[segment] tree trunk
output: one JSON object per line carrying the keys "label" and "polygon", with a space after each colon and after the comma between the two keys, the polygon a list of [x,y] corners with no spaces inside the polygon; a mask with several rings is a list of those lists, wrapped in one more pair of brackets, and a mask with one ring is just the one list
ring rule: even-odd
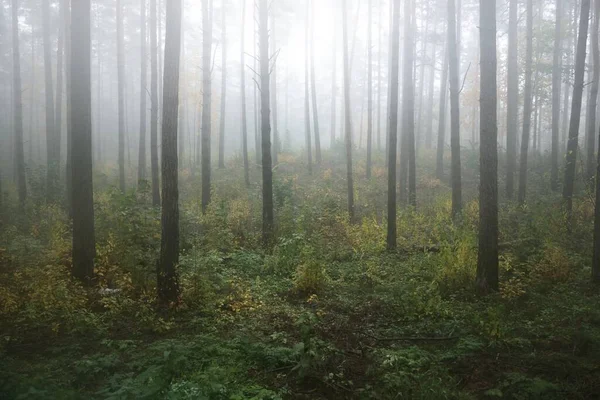
{"label": "tree trunk", "polygon": [[[13,88],[14,92],[13,96],[14,106],[14,124],[15,162],[19,202],[19,206],[23,211],[27,195],[23,138],[23,114],[21,80],[20,51],[18,19],[19,5],[19,0],[12,0],[12,21],[13,67]],[[0,191],[0,198],[2,193]]]}
{"label": "tree trunk", "polygon": [[95,238],[94,227],[93,183],[92,162],[91,75],[91,33],[90,0],[78,0],[72,2],[71,11],[71,54],[78,56],[70,58],[71,98],[72,109],[71,113],[72,141],[72,170],[73,236],[72,251],[73,275],[89,285],[94,277]]}
{"label": "tree trunk", "polygon": [[396,250],[397,233],[396,218],[396,169],[397,147],[398,114],[399,80],[399,53],[400,31],[399,27],[400,9],[400,0],[394,0],[393,4],[391,36],[392,45],[391,48],[392,52],[391,57],[390,72],[391,76],[390,107],[389,125],[390,123],[388,153],[388,174],[387,235],[387,250]]}
{"label": "tree trunk", "polygon": [[373,120],[373,99],[372,88],[373,84],[372,69],[372,0],[368,0],[368,37],[367,41],[368,57],[368,72],[367,88],[368,92],[367,109],[367,150],[366,173],[366,178],[371,179],[372,157],[372,142]]}
{"label": "tree trunk", "polygon": [[[57,65],[56,78],[56,91],[55,114],[55,128],[57,144],[57,154],[56,156],[59,161],[59,169],[60,169],[62,142],[62,111],[64,82],[64,67],[63,65],[64,61],[63,57],[64,51],[64,37],[65,21],[60,21],[59,24],[57,46],[57,54],[56,61]],[[61,17],[64,16],[63,10],[65,6],[65,0],[60,0],[59,7]]]}
{"label": "tree trunk", "polygon": [[348,212],[350,221],[354,221],[354,194],[353,183],[352,160],[352,137],[350,93],[350,69],[348,49],[348,37],[347,14],[347,0],[342,0],[343,26],[343,52],[344,74],[344,98],[345,132],[345,145],[346,153],[347,175]]}
{"label": "tree trunk", "polygon": [[518,21],[518,7],[517,0],[509,0],[509,20],[508,43],[507,91],[507,147],[506,194],[508,199],[512,199],[514,188],[514,177],[516,169],[517,145],[518,103],[519,89],[518,85],[519,81],[518,60],[518,37],[517,33]]}
{"label": "tree trunk", "polygon": [[378,7],[378,42],[377,49],[378,57],[377,64],[378,68],[377,75],[377,138],[377,148],[378,152],[382,152],[381,135],[381,100],[382,78],[382,70],[381,66],[382,54],[382,14],[383,4],[382,0],[380,0]]}
{"label": "tree trunk", "polygon": [[226,24],[226,9],[225,5],[227,0],[223,0],[222,9],[222,40],[221,38],[222,60],[221,103],[220,118],[219,141],[219,153],[218,166],[220,169],[225,168],[224,154],[225,144],[225,129],[226,105],[227,83],[227,47]]}
{"label": "tree trunk", "polygon": [[150,37],[151,59],[151,132],[150,139],[151,163],[152,197],[152,202],[154,206],[159,206],[161,202],[159,186],[158,147],[158,111],[159,107],[158,100],[158,65],[157,22],[157,7],[156,0],[150,0]]}
{"label": "tree trunk", "polygon": [[448,0],[448,38],[450,89],[451,115],[451,175],[452,197],[452,215],[456,216],[461,212],[462,206],[461,167],[460,150],[460,138],[459,81],[459,68],[457,38],[456,15],[455,0]]}
{"label": "tree trunk", "polygon": [[308,171],[312,176],[312,148],[311,137],[310,114],[309,85],[309,36],[310,2],[306,0],[306,9],[305,32],[305,74],[304,95],[305,99],[304,103],[306,147],[308,167]]}
{"label": "tree trunk", "polygon": [[533,53],[533,0],[527,0],[527,28],[525,82],[523,120],[523,128],[521,144],[519,184],[518,193],[518,201],[521,205],[525,202],[526,194],[527,165],[528,161],[528,154],[530,137],[532,106],[532,75]]}
{"label": "tree trunk", "polygon": [[140,134],[139,141],[138,164],[138,179],[140,182],[145,181],[147,177],[146,157],[146,128],[147,88],[147,48],[146,19],[146,0],[141,0],[140,24],[141,30],[141,45],[140,43],[141,53],[140,98]]}
{"label": "tree trunk", "polygon": [[272,114],[272,122],[273,142],[271,147],[272,159],[272,164],[277,166],[278,160],[278,154],[281,149],[278,127],[277,89],[277,64],[278,58],[277,53],[276,28],[275,10],[272,7],[271,14],[272,18],[271,23],[271,34],[272,38],[271,43],[273,62],[271,70],[271,85],[270,90]]}
{"label": "tree trunk", "polygon": [[246,11],[246,0],[242,0],[242,10],[241,33],[241,52],[240,56],[241,74],[241,87],[240,91],[241,97],[241,104],[242,110],[241,114],[242,118],[242,148],[244,167],[244,178],[246,187],[250,187],[249,172],[248,143],[247,134],[247,120],[246,103],[245,58],[245,33]]}
{"label": "tree trunk", "polygon": [[586,45],[588,33],[590,5],[590,0],[582,0],[579,28],[578,40],[575,64],[575,77],[573,91],[570,123],[569,128],[569,138],[567,146],[565,173],[563,192],[563,198],[566,203],[567,212],[571,213],[572,207],[572,198],[574,190],[575,173],[578,144],[578,138],[582,104],[582,99],[584,84],[584,79],[586,52]]}
{"label": "tree trunk", "polygon": [[209,5],[209,0],[202,0],[203,26],[202,24],[203,37],[202,68],[203,76],[203,81],[202,90],[203,96],[202,119],[202,212],[205,213],[210,202],[211,196],[211,129],[212,101],[211,94],[212,90],[211,69],[212,33],[212,11]]}
{"label": "tree trunk", "polygon": [[436,175],[437,179],[442,180],[444,175],[443,166],[443,159],[445,143],[446,115],[446,99],[447,93],[449,61],[448,60],[449,55],[448,46],[448,42],[446,46],[444,59],[442,65],[442,70],[440,92],[440,96],[438,120],[438,135],[437,140],[436,163]]}
{"label": "tree trunk", "polygon": [[57,150],[60,146],[57,142],[55,126],[53,82],[51,49],[52,43],[50,24],[50,13],[49,0],[42,0],[43,26],[43,34],[45,85],[46,139],[47,161],[47,194],[47,201],[51,203],[57,200],[58,193],[58,178],[59,162]]}
{"label": "tree trunk", "polygon": [[552,71],[552,133],[551,166],[551,190],[558,191],[559,182],[558,173],[559,134],[560,128],[560,108],[561,86],[561,76],[562,44],[561,30],[562,10],[562,0],[556,0],[554,44]]}
{"label": "tree trunk", "polygon": [[334,17],[334,28],[333,38],[334,42],[332,52],[332,81],[331,94],[332,98],[331,107],[331,116],[330,139],[330,148],[334,148],[333,147],[335,143],[336,131],[336,122],[337,114],[336,116],[337,86],[337,56],[338,34],[337,18]]}
{"label": "tree trunk", "polygon": [[[312,101],[313,119],[315,142],[315,151],[316,163],[319,167],[322,161],[319,123],[317,99],[315,71],[315,61],[314,50],[315,46],[314,39],[314,25],[310,31],[310,66]],[[315,0],[311,0],[312,12],[311,18],[314,24],[315,18]]]}
{"label": "tree trunk", "polygon": [[595,141],[597,102],[600,76],[600,50],[598,46],[598,28],[600,15],[599,2],[595,0],[594,19],[591,35],[591,49],[593,60],[593,78],[590,90],[590,95],[589,102],[587,106],[587,114],[588,124],[587,139],[586,176],[588,181],[592,180],[594,173],[594,157],[596,144]]}
{"label": "tree trunk", "polygon": [[123,15],[122,0],[117,0],[117,13],[116,17],[117,21],[117,64],[118,86],[118,127],[119,131],[118,138],[118,154],[119,176],[119,188],[121,192],[125,192],[125,113],[125,93],[124,42]]}
{"label": "tree trunk", "polygon": [[416,162],[415,158],[414,93],[413,70],[414,64],[414,52],[413,21],[411,21],[412,8],[412,3],[407,0],[405,3],[405,19],[404,34],[405,46],[404,50],[403,87],[403,118],[402,141],[400,188],[400,195],[403,196],[403,176],[408,176],[408,204],[416,208]]}
{"label": "tree trunk", "polygon": [[178,127],[179,83],[181,47],[181,35],[182,5],[181,1],[167,1],[165,37],[165,56],[163,94],[162,138],[161,142],[162,153],[161,158],[162,182],[161,248],[157,274],[158,299],[164,306],[178,302],[179,287],[176,267],[179,262],[179,214],[178,165]]}
{"label": "tree trunk", "polygon": [[268,28],[269,6],[268,0],[260,0],[259,21],[260,65],[261,95],[262,158],[262,170],[263,186],[262,190],[263,200],[263,215],[262,234],[265,247],[271,246],[274,238],[273,186],[272,177],[271,148],[270,103],[269,105],[270,95],[269,34]]}
{"label": "tree trunk", "polygon": [[479,197],[479,231],[478,258],[476,284],[479,290],[483,293],[498,290],[498,189],[497,166],[498,162],[497,145],[497,72],[496,37],[496,0],[480,0],[480,74],[480,174]]}
{"label": "tree trunk", "polygon": [[425,139],[425,148],[430,150],[432,146],[433,124],[433,106],[435,87],[435,76],[437,56],[437,12],[434,21],[433,38],[433,44],[431,64],[429,78],[428,99],[426,109],[427,109]]}

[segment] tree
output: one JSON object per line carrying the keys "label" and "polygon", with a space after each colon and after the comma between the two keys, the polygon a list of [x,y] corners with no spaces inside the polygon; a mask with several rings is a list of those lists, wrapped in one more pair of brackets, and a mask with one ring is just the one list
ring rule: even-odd
{"label": "tree", "polygon": [[[315,66],[315,61],[314,50],[315,46],[314,41],[314,25],[310,31],[310,37],[311,45],[310,43],[311,77],[313,117],[315,141],[315,150],[316,162],[320,167],[322,160],[320,138],[319,120],[318,113],[317,96],[316,89]],[[311,0],[312,8],[312,16],[311,18],[313,22],[316,21],[314,13],[316,0]]]}
{"label": "tree", "polygon": [[151,120],[150,118],[151,130],[150,134],[151,166],[152,196],[152,202],[154,206],[159,206],[161,201],[160,197],[159,182],[158,147],[158,113],[159,109],[158,98],[158,63],[157,24],[157,7],[156,0],[150,0],[150,37],[151,59]]}
{"label": "tree", "polygon": [[118,154],[119,176],[119,188],[123,193],[125,190],[125,110],[125,73],[124,36],[122,0],[117,0],[116,6],[117,34],[117,64],[118,86],[118,127],[119,131],[118,138]]}
{"label": "tree", "polygon": [[158,297],[162,304],[177,303],[179,291],[178,279],[176,269],[179,259],[179,219],[178,160],[178,122],[181,39],[182,1],[168,1],[166,5],[165,56],[163,85],[162,146],[161,160],[162,180],[161,245],[157,276]]}
{"label": "tree", "polygon": [[212,50],[212,10],[209,4],[209,0],[202,0],[203,36],[202,67],[203,79],[202,92],[203,96],[202,117],[202,212],[205,213],[210,202],[211,198],[211,126],[212,104],[211,52]]}
{"label": "tree", "polygon": [[461,169],[460,150],[460,121],[459,98],[460,94],[459,90],[459,68],[457,38],[456,13],[455,0],[448,0],[448,41],[449,63],[450,87],[451,117],[451,171],[452,201],[452,215],[455,216],[461,212],[462,204]]}
{"label": "tree", "polygon": [[414,90],[413,74],[414,62],[414,45],[413,28],[411,20],[412,9],[412,5],[411,1],[405,1],[404,47],[403,88],[403,124],[401,144],[400,177],[400,195],[403,196],[406,192],[405,184],[407,176],[408,202],[411,206],[416,207],[416,176],[415,143]]}
{"label": "tree", "polygon": [[241,54],[240,58],[241,62],[241,87],[240,91],[242,112],[241,111],[242,119],[242,148],[244,167],[244,176],[246,187],[250,187],[249,172],[248,145],[247,130],[246,92],[245,79],[245,32],[246,10],[246,0],[242,0],[242,10],[241,33]]}
{"label": "tree", "polygon": [[443,181],[443,158],[445,142],[446,116],[447,91],[449,63],[448,58],[449,56],[448,43],[446,43],[445,55],[443,60],[440,90],[440,97],[438,118],[439,122],[438,127],[437,148],[436,153],[436,178]]}
{"label": "tree", "polygon": [[146,98],[147,94],[146,90],[147,84],[147,56],[146,13],[146,0],[141,0],[140,15],[140,34],[141,42],[140,46],[141,52],[140,58],[141,62],[140,89],[140,133],[139,142],[138,165],[138,179],[140,182],[146,180],[147,169],[146,164],[146,111],[147,103]]}
{"label": "tree", "polygon": [[[66,102],[66,130],[67,134],[66,141],[66,164],[65,168],[66,178],[66,186],[67,210],[70,217],[72,216],[72,201],[71,197],[72,191],[72,154],[71,150],[72,134],[71,117],[72,111],[71,88],[70,66],[71,64],[71,0],[66,0],[62,6],[62,22],[65,27],[65,58]],[[34,57],[33,44],[32,39],[32,58]],[[30,150],[32,145],[32,138],[30,134]],[[33,98],[33,89],[32,91],[32,100]],[[31,120],[29,125],[32,125]],[[33,106],[33,99],[32,101],[32,108]]]}
{"label": "tree", "polygon": [[12,33],[13,55],[13,77],[14,123],[15,163],[18,188],[19,205],[22,210],[26,202],[27,192],[25,170],[25,165],[23,139],[23,113],[21,80],[20,52],[18,19],[19,7],[19,0],[12,0]]}
{"label": "tree", "polygon": [[373,119],[373,100],[372,85],[373,87],[372,66],[372,0],[368,0],[368,37],[367,41],[368,59],[367,64],[368,74],[367,91],[368,89],[367,124],[367,150],[366,173],[367,180],[371,178],[372,150],[372,141]]}
{"label": "tree", "polygon": [[311,137],[310,114],[309,85],[309,15],[310,17],[309,10],[310,4],[309,0],[306,0],[306,9],[305,32],[305,78],[304,89],[305,130],[307,153],[308,171],[312,176],[312,148]]}
{"label": "tree", "polygon": [[575,172],[579,130],[582,104],[582,99],[584,84],[585,61],[586,55],[586,45],[588,33],[590,5],[590,0],[582,0],[581,5],[579,28],[575,65],[575,76],[573,89],[571,113],[569,129],[569,137],[567,147],[565,173],[563,192],[563,198],[566,204],[566,210],[570,213],[572,209],[572,199],[574,188]]}
{"label": "tree", "polygon": [[45,106],[47,165],[46,193],[48,202],[54,202],[57,196],[58,186],[59,154],[60,143],[56,136],[55,126],[53,80],[52,71],[52,59],[51,52],[52,42],[50,24],[50,13],[49,0],[42,0],[43,27],[43,41],[44,63],[45,85],[45,94],[46,108]]}
{"label": "tree", "polygon": [[591,84],[589,101],[587,105],[587,124],[588,128],[586,138],[587,138],[586,177],[590,182],[594,175],[594,156],[596,144],[595,141],[597,102],[600,76],[600,50],[598,44],[598,28],[600,16],[598,6],[598,1],[594,0],[595,8],[593,24],[591,34],[591,42],[593,62],[593,79]]}
{"label": "tree", "polygon": [[345,144],[346,154],[347,180],[348,212],[350,221],[354,220],[354,194],[353,183],[352,160],[352,134],[350,92],[350,70],[348,48],[347,4],[347,0],[342,0],[343,26],[343,52],[344,74],[344,104],[345,126]]}
{"label": "tree", "polygon": [[509,0],[509,19],[508,42],[507,92],[507,131],[506,135],[507,139],[507,151],[506,194],[509,199],[513,198],[514,184],[514,178],[516,167],[517,137],[518,107],[519,84],[518,67],[518,38],[517,34],[518,20],[518,4],[517,0]]}
{"label": "tree", "polygon": [[334,13],[333,34],[332,63],[332,68],[331,105],[331,112],[330,135],[330,148],[334,148],[333,147],[335,143],[336,131],[336,125],[337,91],[337,56],[338,34],[338,30],[337,19]]}
{"label": "tree", "polygon": [[562,60],[562,45],[561,30],[562,8],[562,0],[556,0],[555,21],[554,46],[552,70],[552,137],[551,160],[551,188],[554,192],[558,190],[558,164],[559,142],[560,118],[561,77],[560,61]]}
{"label": "tree", "polygon": [[221,98],[220,124],[219,137],[219,151],[218,168],[225,168],[224,159],[225,137],[226,96],[227,92],[227,58],[226,15],[226,0],[223,0],[222,9],[222,37],[221,41],[222,57],[222,65]]}
{"label": "tree", "polygon": [[274,218],[273,205],[273,186],[272,177],[271,144],[270,107],[270,69],[268,20],[269,18],[269,0],[260,0],[259,19],[260,66],[261,94],[262,160],[262,172],[263,186],[262,190],[263,200],[263,213],[262,230],[263,242],[265,246],[271,246],[273,239]]}
{"label": "tree", "polygon": [[398,113],[399,72],[399,45],[400,37],[399,28],[400,0],[394,0],[392,19],[393,23],[391,32],[392,48],[391,58],[392,62],[390,66],[391,79],[389,128],[388,163],[388,189],[387,244],[388,251],[396,248],[397,233],[396,218],[396,169],[397,147]]}
{"label": "tree", "polygon": [[271,38],[272,56],[274,60],[271,70],[271,84],[270,88],[272,116],[272,127],[273,137],[271,149],[272,159],[272,164],[275,165],[278,163],[278,153],[281,147],[278,128],[278,118],[277,95],[277,66],[278,52],[276,38],[276,26],[275,9],[273,5],[271,7]]}
{"label": "tree", "polygon": [[70,69],[72,109],[71,116],[72,140],[71,147],[72,173],[73,233],[73,246],[72,251],[73,275],[87,284],[91,283],[94,277],[94,266],[95,246],[92,159],[91,65],[90,0],[78,0],[72,2],[71,11],[72,18],[71,29],[71,49],[70,53],[76,56],[70,58]]}
{"label": "tree", "polygon": [[56,140],[58,141],[57,148],[57,154],[56,156],[59,161],[60,166],[61,155],[60,157],[61,150],[62,128],[62,115],[63,93],[65,83],[64,80],[64,68],[63,64],[64,62],[63,58],[64,52],[64,32],[66,25],[66,21],[62,20],[64,17],[64,8],[66,7],[65,0],[59,0],[59,9],[61,17],[59,24],[57,44],[56,67],[56,81],[55,124]]}
{"label": "tree", "polygon": [[480,165],[479,206],[479,237],[476,285],[482,293],[498,289],[498,189],[497,166],[498,162],[497,147],[497,82],[496,29],[496,0],[480,0],[480,19],[479,24],[480,40]]}
{"label": "tree", "polygon": [[527,167],[531,125],[532,103],[532,75],[533,53],[533,0],[527,0],[527,30],[526,53],[525,83],[524,98],[523,123],[523,127],[521,145],[519,182],[518,193],[518,201],[521,205],[525,202],[526,194]]}

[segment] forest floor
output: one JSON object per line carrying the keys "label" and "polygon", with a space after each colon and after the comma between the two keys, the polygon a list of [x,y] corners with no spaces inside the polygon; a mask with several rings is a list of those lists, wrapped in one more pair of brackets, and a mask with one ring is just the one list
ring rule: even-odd
{"label": "forest floor", "polygon": [[[447,184],[432,178],[429,169],[419,169],[418,209],[401,208],[398,217],[398,252],[385,251],[385,172],[378,158],[372,180],[365,180],[363,159],[355,166],[357,219],[351,223],[346,217],[344,172],[341,149],[309,177],[298,155],[283,155],[274,177],[278,243],[267,252],[260,246],[261,209],[259,171],[254,169],[251,189],[244,188],[240,160],[232,160],[225,171],[215,170],[213,200],[205,216],[199,210],[200,176],[186,170],[181,173],[181,303],[171,310],[156,310],[154,266],[160,242],[160,211],[148,205],[147,189],[120,194],[113,187],[114,167],[96,171],[97,284],[114,292],[83,288],[70,278],[70,239],[68,218],[60,205],[45,206],[41,186],[42,172],[31,171],[32,196],[24,213],[18,212],[11,192],[0,219],[0,399],[394,399],[600,399],[600,289],[590,283],[591,238],[593,201],[582,186],[570,220],[562,211],[559,195],[549,194],[546,159],[532,161],[527,206],[518,206],[502,198],[500,216],[501,254],[501,292],[482,297],[473,288],[477,256],[477,191],[476,154],[466,153],[463,158],[465,195],[464,212],[456,222],[450,219],[450,194]],[[423,152],[419,165],[434,166],[434,155]]]}

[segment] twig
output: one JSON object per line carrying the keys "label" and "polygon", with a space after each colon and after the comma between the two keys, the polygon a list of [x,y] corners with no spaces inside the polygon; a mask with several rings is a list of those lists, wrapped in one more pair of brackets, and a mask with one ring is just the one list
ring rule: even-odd
{"label": "twig", "polygon": [[461,88],[459,92],[459,95],[463,91],[466,80],[466,78],[470,69],[471,65],[471,63],[469,63],[468,67],[464,75],[462,84]]}

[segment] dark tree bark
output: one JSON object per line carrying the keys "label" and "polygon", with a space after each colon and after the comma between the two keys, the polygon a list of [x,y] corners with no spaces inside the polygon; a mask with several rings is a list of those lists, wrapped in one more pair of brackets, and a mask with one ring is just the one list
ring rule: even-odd
{"label": "dark tree bark", "polygon": [[[72,201],[71,197],[72,193],[72,154],[71,150],[72,142],[72,124],[71,126],[72,114],[71,85],[70,67],[71,63],[71,0],[65,0],[62,9],[62,18],[65,29],[65,56],[66,104],[66,171],[66,190],[67,210],[70,217],[72,217]],[[30,143],[32,139],[30,136]]]}
{"label": "dark tree bark", "polygon": [[562,0],[556,0],[554,43],[552,74],[552,127],[551,162],[551,189],[557,192],[559,187],[558,166],[559,142],[560,120],[561,75],[562,45],[561,27],[562,13]]}
{"label": "dark tree bark", "polygon": [[305,127],[306,145],[308,167],[308,171],[312,176],[312,151],[310,117],[309,83],[309,32],[310,6],[310,2],[306,0],[306,9],[305,32],[305,74],[304,95]]}
{"label": "dark tree bark", "polygon": [[574,188],[576,161],[578,146],[578,138],[581,114],[586,54],[586,45],[588,33],[590,6],[590,0],[582,0],[576,56],[575,63],[575,76],[572,99],[571,115],[569,129],[569,138],[567,146],[565,173],[563,192],[563,198],[566,204],[567,213],[572,211],[572,199]]}
{"label": "dark tree bark", "polygon": [[371,178],[372,158],[372,142],[373,120],[373,99],[372,88],[373,84],[372,69],[372,1],[368,0],[368,37],[367,41],[368,57],[368,76],[367,85],[368,95],[367,93],[368,100],[367,111],[368,115],[367,120],[367,150],[366,173],[367,180]]}
{"label": "dark tree bark", "polygon": [[159,186],[158,143],[158,112],[159,108],[158,97],[158,60],[157,27],[157,7],[156,0],[150,0],[150,38],[151,60],[151,100],[150,137],[151,167],[152,195],[152,202],[154,206],[159,206],[161,202]]}
{"label": "dark tree bark", "polygon": [[93,191],[92,156],[91,79],[91,41],[90,0],[78,0],[72,2],[71,11],[72,18],[71,31],[71,54],[78,56],[71,57],[70,69],[72,110],[71,114],[72,140],[71,154],[72,162],[73,240],[72,258],[73,266],[73,275],[89,285],[94,277],[94,267],[95,245]]}
{"label": "dark tree bark", "polygon": [[[56,91],[55,114],[55,124],[56,140],[58,141],[57,150],[57,154],[56,156],[59,161],[59,167],[61,160],[62,124],[62,111],[64,83],[64,35],[64,30],[66,25],[65,21],[60,20],[59,24],[57,46],[57,50],[56,63],[57,67],[56,74]],[[61,20],[64,15],[65,0],[60,0],[59,5]]]}
{"label": "dark tree bark", "polygon": [[452,215],[455,216],[461,212],[462,208],[461,164],[460,153],[460,130],[459,89],[459,65],[458,56],[459,50],[457,44],[456,9],[455,4],[455,0],[448,0],[448,33],[450,89],[451,115],[451,175],[452,197]]}
{"label": "dark tree bark", "polygon": [[532,75],[533,53],[533,0],[527,0],[527,29],[526,52],[525,84],[524,95],[523,126],[521,145],[519,182],[518,195],[518,203],[523,204],[526,198],[526,182],[527,176],[528,154],[530,137],[532,106]]}
{"label": "dark tree bark", "polygon": [[241,113],[242,119],[242,148],[244,167],[244,178],[246,187],[250,187],[249,172],[248,143],[247,134],[247,119],[246,102],[245,57],[245,32],[246,10],[246,0],[242,0],[242,10],[241,33],[241,52],[240,56],[241,74],[241,103],[242,109]]}
{"label": "dark tree bark", "polygon": [[140,134],[139,141],[138,164],[138,179],[140,182],[146,180],[147,176],[147,168],[146,163],[147,159],[146,152],[146,130],[147,119],[146,115],[147,101],[147,50],[146,17],[146,0],[141,0],[140,17],[141,57],[140,96]]}
{"label": "dark tree bark", "polygon": [[270,98],[269,34],[268,30],[269,4],[269,0],[260,0],[259,21],[260,64],[261,96],[262,155],[262,170],[263,186],[262,190],[263,198],[263,220],[262,228],[263,244],[267,247],[272,245],[274,237],[273,186],[272,177],[271,146],[270,106],[269,102]]}
{"label": "dark tree bark", "polygon": [[57,200],[58,193],[58,184],[59,158],[59,152],[60,144],[57,138],[55,127],[54,100],[53,82],[51,49],[52,43],[50,24],[50,13],[49,0],[42,0],[43,27],[43,32],[44,36],[43,41],[45,82],[45,96],[46,104],[45,109],[46,115],[45,119],[46,123],[46,139],[47,161],[47,176],[46,189],[47,201],[51,203]]}
{"label": "dark tree bark", "polygon": [[416,177],[415,142],[414,89],[413,75],[414,63],[414,48],[413,25],[414,21],[411,21],[412,5],[411,1],[405,1],[404,47],[403,88],[403,126],[402,133],[400,175],[400,195],[403,196],[403,177],[407,175],[408,204],[416,208]]}
{"label": "dark tree bark", "polygon": [[276,25],[275,11],[274,6],[271,6],[271,43],[273,62],[271,69],[271,85],[270,89],[272,116],[272,129],[273,137],[271,149],[272,157],[272,164],[277,166],[278,160],[278,154],[281,148],[278,126],[277,88],[277,56]]}
{"label": "dark tree bark", "polygon": [[347,14],[347,0],[342,0],[343,24],[343,52],[344,74],[344,98],[345,132],[345,140],[347,175],[347,180],[348,212],[350,221],[354,221],[354,198],[352,160],[352,134],[350,94],[350,69],[348,49],[348,37]]}
{"label": "dark tree bark", "polygon": [[400,30],[399,26],[400,10],[400,0],[394,0],[393,4],[391,36],[392,46],[391,62],[390,69],[391,79],[389,127],[388,164],[388,179],[387,242],[387,250],[396,250],[397,233],[396,218],[396,169],[397,147],[398,114],[399,80],[399,54]]}
{"label": "dark tree bark", "polygon": [[517,33],[518,21],[518,4],[517,0],[509,0],[509,20],[508,43],[507,91],[507,147],[506,194],[509,199],[512,199],[514,190],[514,177],[516,169],[517,145],[518,107],[518,101],[519,89],[518,84],[519,80],[518,61],[518,37]]}
{"label": "dark tree bark", "polygon": [[593,60],[593,79],[591,84],[589,101],[587,105],[587,119],[588,123],[587,134],[587,141],[586,174],[587,180],[591,182],[594,175],[594,157],[596,144],[595,141],[597,102],[600,76],[600,50],[598,46],[598,41],[599,7],[599,3],[595,0],[594,17],[591,35],[591,49]]}
{"label": "dark tree bark", "polygon": [[445,141],[446,119],[447,92],[449,63],[448,59],[449,55],[448,47],[448,43],[446,43],[445,55],[443,59],[440,92],[440,97],[438,119],[438,135],[437,140],[436,163],[436,178],[443,181],[444,175],[444,168],[443,164]]}
{"label": "dark tree bark", "polygon": [[119,188],[121,192],[125,192],[125,133],[126,126],[125,119],[125,75],[124,36],[122,0],[117,0],[116,8],[117,13],[116,17],[117,23],[117,64],[118,86],[118,127],[119,131],[118,138],[118,154],[119,176]]}
{"label": "dark tree bark", "polygon": [[498,290],[498,188],[497,167],[498,161],[497,146],[497,73],[496,36],[496,0],[480,0],[480,74],[480,174],[479,197],[479,240],[476,285],[482,293]]}
{"label": "dark tree bark", "polygon": [[178,301],[179,288],[176,268],[179,261],[179,214],[178,165],[178,125],[179,87],[181,44],[181,30],[182,10],[181,1],[167,1],[165,37],[165,59],[163,85],[162,146],[161,160],[162,178],[161,246],[157,275],[158,300],[164,305],[172,304]]}
{"label": "dark tree bark", "polygon": [[[13,91],[14,111],[13,115],[14,119],[14,141],[15,163],[19,203],[21,210],[23,210],[27,195],[27,190],[25,172],[25,165],[23,135],[23,109],[22,100],[21,77],[20,55],[19,32],[18,20],[19,6],[19,0],[12,0],[12,33],[13,55]],[[0,198],[2,193],[0,191]]]}
{"label": "dark tree bark", "polygon": [[203,0],[202,4],[203,22],[202,26],[203,30],[203,41],[202,64],[203,80],[202,91],[203,95],[202,118],[202,210],[205,214],[211,199],[211,132],[212,98],[211,58],[212,46],[212,10],[209,4],[209,0]]}
{"label": "dark tree bark", "polygon": [[221,41],[222,57],[221,104],[220,117],[219,142],[219,153],[218,166],[220,169],[225,168],[224,154],[225,144],[225,128],[226,106],[227,82],[227,58],[226,15],[226,0],[223,0],[222,9],[222,37]]}

